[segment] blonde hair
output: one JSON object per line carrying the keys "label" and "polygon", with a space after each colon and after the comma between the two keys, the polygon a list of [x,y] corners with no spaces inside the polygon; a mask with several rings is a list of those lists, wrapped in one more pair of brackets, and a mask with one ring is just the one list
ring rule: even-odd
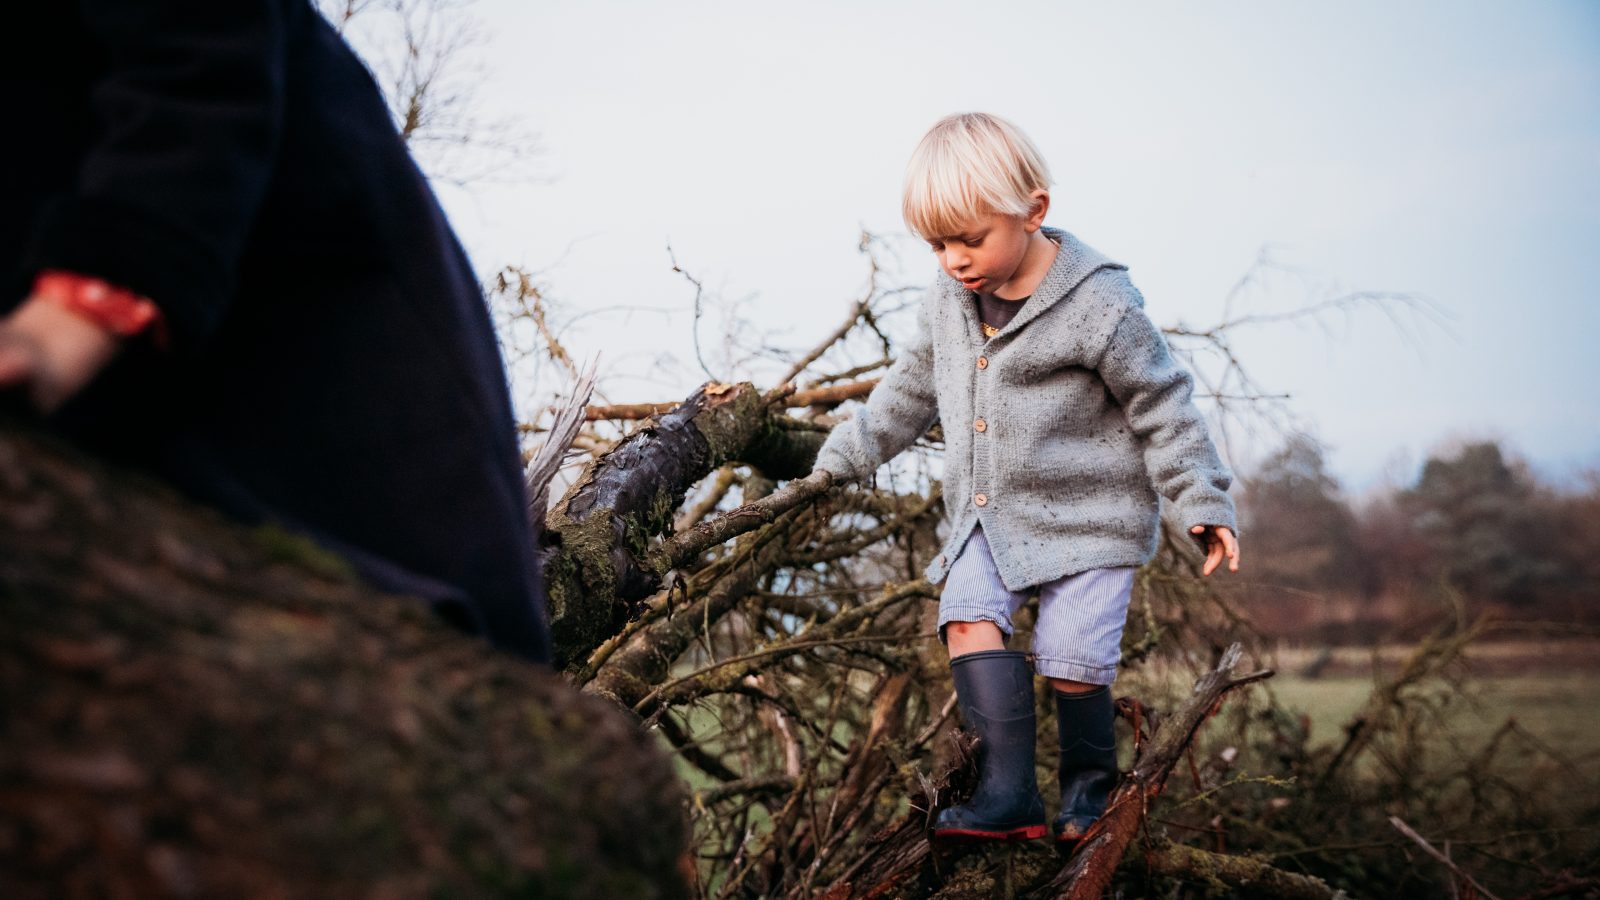
{"label": "blonde hair", "polygon": [[902,201],[903,217],[908,226],[924,240],[957,234],[988,212],[1024,217],[1034,209],[1033,190],[1047,189],[1051,182],[1049,170],[1037,148],[1020,130],[1004,119],[985,113],[964,113],[948,116],[934,125],[918,144],[908,166]]}

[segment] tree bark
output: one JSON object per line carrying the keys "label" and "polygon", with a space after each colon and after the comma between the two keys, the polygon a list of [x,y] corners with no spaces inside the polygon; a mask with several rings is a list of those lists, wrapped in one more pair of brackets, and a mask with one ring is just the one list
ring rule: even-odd
{"label": "tree bark", "polygon": [[1348,895],[1331,887],[1321,879],[1277,868],[1262,860],[1246,856],[1217,853],[1180,844],[1167,843],[1152,849],[1147,858],[1153,871],[1201,883],[1228,892],[1228,896],[1255,896],[1277,898],[1284,900],[1348,900]]}
{"label": "tree bark", "polygon": [[329,897],[531,896],[577,898],[686,896],[684,794],[666,757],[627,714],[441,623],[416,600],[375,594],[352,578],[341,560],[284,531],[239,527],[144,478],[110,469],[57,442],[0,422],[0,834],[0,896]]}
{"label": "tree bark", "polygon": [[796,520],[803,511],[789,511],[757,533],[744,535],[735,545],[735,563],[706,573],[708,586],[693,593],[699,598],[669,617],[662,618],[630,636],[584,688],[587,692],[608,698],[631,709],[645,699],[666,677],[673,663],[700,634],[705,623],[718,621],[758,586],[761,578],[792,551],[788,544]]}
{"label": "tree bark", "polygon": [[647,421],[609,452],[593,461],[549,515],[544,539],[546,584],[549,594],[552,635],[558,666],[566,668],[585,659],[603,640],[619,632],[640,601],[654,592],[673,563],[671,555],[650,555],[651,540],[670,533],[674,516],[691,486],[726,462],[737,460],[753,463],[774,479],[806,474],[824,435],[785,429],[757,390],[748,383],[735,385],[707,384],[673,409]]}

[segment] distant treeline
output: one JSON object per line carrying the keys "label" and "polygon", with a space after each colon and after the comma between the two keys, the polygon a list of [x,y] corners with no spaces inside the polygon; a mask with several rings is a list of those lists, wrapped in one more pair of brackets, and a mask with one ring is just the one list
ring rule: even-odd
{"label": "distant treeline", "polygon": [[1428,458],[1414,484],[1387,490],[1354,505],[1326,467],[1323,448],[1313,439],[1296,435],[1241,484],[1240,503],[1247,568],[1235,586],[1240,603],[1266,633],[1292,641],[1368,641],[1388,638],[1405,639],[1426,622],[1436,621],[1442,604],[1460,603],[1473,613],[1489,612],[1508,620],[1584,622],[1600,619],[1600,471],[1590,472],[1577,488],[1544,483],[1496,441],[1474,443]]}

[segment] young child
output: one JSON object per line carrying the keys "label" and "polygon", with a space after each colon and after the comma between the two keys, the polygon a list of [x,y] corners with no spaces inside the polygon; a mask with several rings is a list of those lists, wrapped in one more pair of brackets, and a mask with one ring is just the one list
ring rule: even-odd
{"label": "young child", "polygon": [[1050,204],[1048,169],[1034,145],[1009,122],[981,113],[944,118],[922,139],[910,162],[903,198],[904,219],[932,248],[943,270],[921,305],[918,332],[857,415],[833,429],[815,464],[842,480],[862,480],[941,420],[946,441],[944,495],[952,525],[944,552],[926,569],[929,581],[945,580],[938,618],[963,716],[978,736],[979,785],[969,803],[940,811],[934,826],[935,837],[1000,840],[1044,837],[1046,815],[1035,777],[1033,682],[1025,653],[1005,649],[1015,612],[1032,592],[1041,596],[1033,647],[1034,668],[1054,685],[1058,718],[1061,805],[1052,830],[1062,846],[1074,845],[1103,811],[1117,775],[1111,692],[1135,569],[1152,558],[1158,543],[1158,494],[1166,498],[1208,554],[1202,571],[1208,576],[1225,557],[1239,568],[1230,479],[1191,400],[1193,377],[1174,361],[1124,268],[1064,232],[1042,226]]}

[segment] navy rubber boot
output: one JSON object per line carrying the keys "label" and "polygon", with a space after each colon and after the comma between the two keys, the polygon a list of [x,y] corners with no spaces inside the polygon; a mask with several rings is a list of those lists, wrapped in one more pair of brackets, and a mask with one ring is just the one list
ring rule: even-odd
{"label": "navy rubber boot", "polygon": [[998,650],[965,654],[952,660],[952,676],[965,723],[979,736],[976,748],[979,782],[969,802],[939,811],[932,830],[936,839],[983,841],[1030,840],[1046,836],[1046,814],[1035,775],[1035,716],[1033,698],[1033,673],[1022,652]]}
{"label": "navy rubber boot", "polygon": [[1105,811],[1109,796],[1118,779],[1112,700],[1108,685],[1083,693],[1067,693],[1056,691],[1058,731],[1061,749],[1058,772],[1061,791],[1061,810],[1054,821],[1053,828],[1058,848],[1069,849],[1080,841],[1091,826]]}

